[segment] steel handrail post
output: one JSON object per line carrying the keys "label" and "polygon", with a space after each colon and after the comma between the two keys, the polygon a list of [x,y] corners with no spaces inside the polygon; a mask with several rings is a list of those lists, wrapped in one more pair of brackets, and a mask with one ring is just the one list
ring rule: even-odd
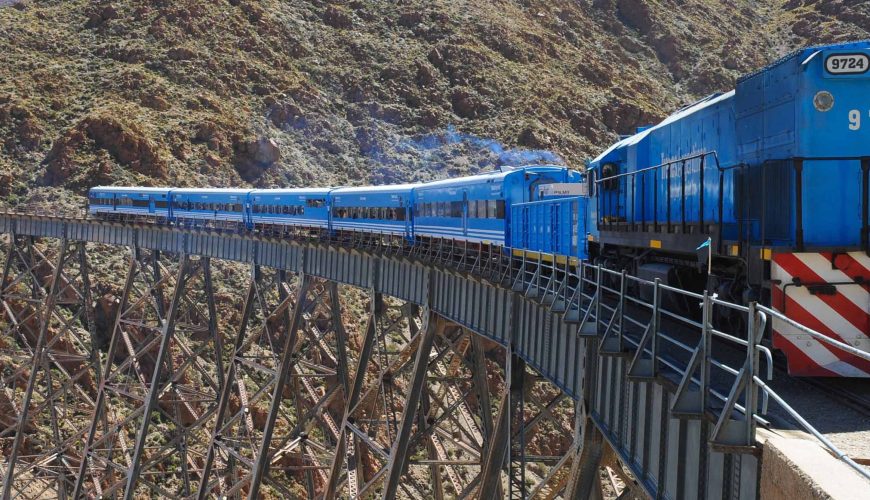
{"label": "steel handrail post", "polygon": [[600,263],[596,266],[597,273],[596,277],[595,310],[596,333],[597,335],[601,319],[601,301],[603,293],[602,284],[602,267]]}
{"label": "steel handrail post", "polygon": [[758,386],[755,380],[757,373],[757,366],[758,362],[756,346],[757,340],[757,319],[756,302],[752,301],[749,305],[747,332],[747,357],[746,361],[747,371],[747,383],[745,391],[745,416],[748,420],[746,428],[746,443],[754,443],[754,418],[757,412],[757,396]]}
{"label": "steel handrail post", "polygon": [[661,279],[655,277],[653,295],[653,311],[651,321],[651,336],[650,343],[652,367],[652,376],[655,377],[658,373],[658,338],[660,319],[661,289],[660,291]]}
{"label": "steel handrail post", "polygon": [[700,374],[700,405],[702,412],[706,410],[706,404],[709,387],[709,381],[712,362],[712,355],[711,351],[712,343],[712,335],[710,326],[712,315],[712,303],[708,291],[705,289],[703,293],[702,306],[702,314],[701,345],[704,352]]}
{"label": "steel handrail post", "polygon": [[627,272],[624,268],[620,274],[620,296],[618,322],[617,346],[619,351],[623,351],[624,347],[623,334],[624,336],[624,328],[625,308],[627,287],[626,276]]}

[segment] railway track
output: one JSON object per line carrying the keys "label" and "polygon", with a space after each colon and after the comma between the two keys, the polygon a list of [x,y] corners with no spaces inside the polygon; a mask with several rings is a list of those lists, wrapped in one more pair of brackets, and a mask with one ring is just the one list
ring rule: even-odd
{"label": "railway track", "polygon": [[802,378],[794,378],[805,384],[813,387],[821,391],[829,397],[865,415],[870,419],[870,382],[860,379],[824,379]]}

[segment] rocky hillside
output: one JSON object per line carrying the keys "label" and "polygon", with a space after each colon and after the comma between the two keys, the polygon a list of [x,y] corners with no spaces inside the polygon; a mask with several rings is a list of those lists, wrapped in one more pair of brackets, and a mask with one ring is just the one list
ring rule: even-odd
{"label": "rocky hillside", "polygon": [[538,0],[401,0],[396,2],[275,0],[33,1],[0,0],[0,196],[14,203],[64,198],[58,191],[82,194],[91,185],[106,183],[285,186],[392,182],[454,175],[500,165],[533,162],[564,162],[575,167],[619,135],[658,119],[680,105],[711,92],[730,88],[737,77],[801,45],[870,37],[870,4],[863,0]]}

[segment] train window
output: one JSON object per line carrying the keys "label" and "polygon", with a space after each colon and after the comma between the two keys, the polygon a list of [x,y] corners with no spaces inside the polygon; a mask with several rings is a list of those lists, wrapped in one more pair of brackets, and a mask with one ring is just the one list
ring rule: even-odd
{"label": "train window", "polygon": [[164,209],[168,208],[168,202],[166,201],[155,201],[155,208],[160,209]]}
{"label": "train window", "polygon": [[496,218],[499,219],[505,219],[505,201],[503,200],[497,200],[496,203]]}
{"label": "train window", "polygon": [[306,202],[307,207],[316,208],[320,208],[324,206],[325,206],[325,199],[310,199],[306,200]]}
{"label": "train window", "polygon": [[496,218],[496,200],[488,200],[486,201],[486,205],[487,213],[486,211],[487,218],[492,218],[492,219]]}
{"label": "train window", "polygon": [[394,209],[395,219],[399,221],[403,221],[407,220],[406,208],[402,207]]}
{"label": "train window", "polygon": [[463,209],[462,205],[463,205],[461,201],[454,201],[450,203],[450,217],[461,218],[463,214],[462,213]]}

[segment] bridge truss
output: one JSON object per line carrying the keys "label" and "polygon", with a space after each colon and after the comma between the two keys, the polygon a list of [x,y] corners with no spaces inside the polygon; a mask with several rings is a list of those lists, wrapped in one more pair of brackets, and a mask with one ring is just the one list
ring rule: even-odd
{"label": "bridge truss", "polygon": [[[601,498],[604,490],[630,497],[755,498],[756,459],[751,453],[753,422],[741,417],[735,396],[719,402],[699,398],[691,383],[671,384],[657,372],[656,308],[643,320],[649,332],[633,340],[618,319],[630,306],[606,300],[604,277],[564,265],[505,258],[486,248],[469,249],[449,242],[410,251],[393,241],[369,237],[327,243],[23,215],[0,215],[0,255],[3,259],[0,328],[0,470],[4,498],[263,497],[316,498]],[[688,380],[708,368],[703,352],[687,363]],[[742,394],[748,387],[738,373],[733,393]],[[95,261],[108,253],[112,262]]]}

